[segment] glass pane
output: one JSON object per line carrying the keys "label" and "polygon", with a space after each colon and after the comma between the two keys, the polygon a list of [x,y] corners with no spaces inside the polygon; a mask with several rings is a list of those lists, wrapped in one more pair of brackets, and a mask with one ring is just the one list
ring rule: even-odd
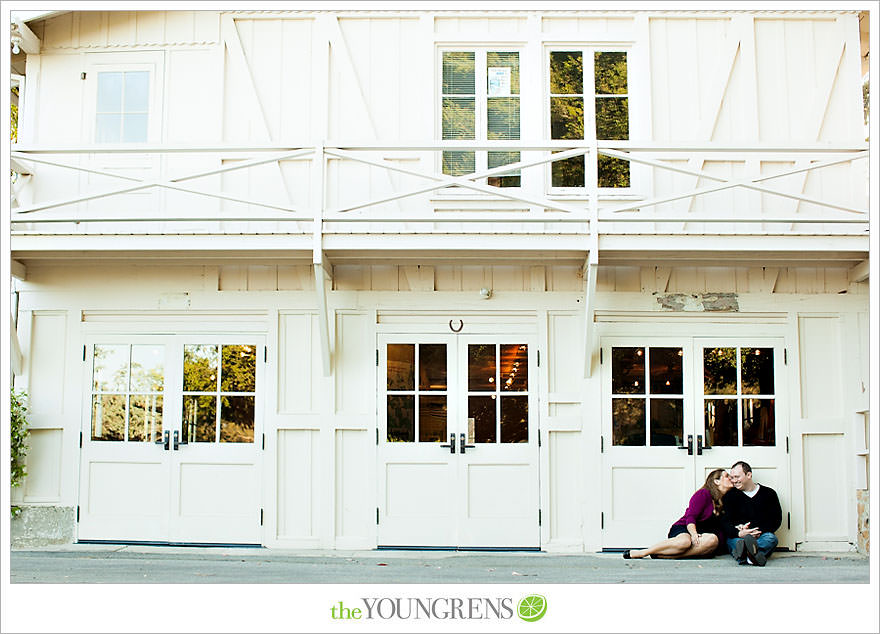
{"label": "glass pane", "polygon": [[148,114],[125,114],[123,117],[123,128],[122,141],[129,143],[145,142],[147,139],[147,132]]}
{"label": "glass pane", "polygon": [[487,53],[487,94],[492,95],[490,78],[491,79],[493,73],[492,69],[499,68],[510,68],[509,72],[510,94],[516,95],[520,94],[519,59],[519,52],[487,52]]}
{"label": "glass pane", "polygon": [[124,98],[124,111],[129,113],[136,112],[144,113],[148,111],[149,75],[149,71],[130,71],[125,73]]}
{"label": "glass pane", "polygon": [[131,395],[130,403],[128,441],[135,441],[152,442],[160,439],[162,434],[163,397],[159,395]]}
{"label": "glass pane", "polygon": [[131,392],[159,392],[163,390],[164,382],[164,346],[142,345],[131,345]]}
{"label": "glass pane", "polygon": [[516,140],[520,138],[520,105],[518,96],[508,98],[488,98],[487,103],[487,139],[492,140]]}
{"label": "glass pane", "polygon": [[221,392],[255,392],[256,352],[256,345],[222,345]]}
{"label": "glass pane", "polygon": [[182,440],[190,442],[214,442],[216,434],[216,396],[199,396],[183,395],[183,401]]}
{"label": "glass pane", "polygon": [[130,350],[127,344],[121,345],[94,345],[93,374],[93,387],[94,391],[111,392],[124,392],[128,389],[129,379],[128,373],[129,369],[129,354]]}
{"label": "glass pane", "polygon": [[99,441],[123,441],[125,436],[126,399],[125,395],[94,395],[92,399],[92,416],[91,439]]}
{"label": "glass pane", "polygon": [[96,111],[99,113],[118,113],[122,112],[122,97],[123,73],[119,72],[99,72],[97,76],[97,94]]}
{"label": "glass pane", "polygon": [[609,52],[594,52],[595,93],[600,94],[627,94],[627,52]]}
{"label": "glass pane", "polygon": [[387,390],[414,390],[415,344],[387,344]]}
{"label": "glass pane", "polygon": [[501,402],[501,415],[500,426],[501,430],[500,434],[502,443],[521,443],[528,442],[528,396],[503,396]]}
{"label": "glass pane", "polygon": [[387,396],[387,442],[415,442],[415,413],[414,396]]}
{"label": "glass pane", "polygon": [[646,438],[645,405],[645,400],[641,398],[614,398],[612,402],[612,444],[624,446],[644,446]]}
{"label": "glass pane", "polygon": [[[473,438],[475,443],[495,443],[497,438],[496,433],[496,396],[470,396],[468,400],[468,417],[474,421],[474,431]],[[469,424],[468,437],[470,440],[470,426]]]}
{"label": "glass pane", "polygon": [[216,391],[218,382],[219,346],[215,345],[184,345],[183,391]]}
{"label": "glass pane", "polygon": [[704,348],[704,394],[737,394],[736,348]]}
{"label": "glass pane", "polygon": [[644,348],[614,347],[612,351],[612,393],[617,394],[644,394],[645,367]]}
{"label": "glass pane", "polygon": [[738,415],[737,411],[738,403],[737,399],[713,399],[705,401],[704,410],[704,421],[706,441],[709,446],[738,446]]}
{"label": "glass pane", "polygon": [[[490,151],[487,153],[488,159],[488,168],[493,168],[518,162],[520,161],[520,152],[500,152]],[[492,186],[503,187],[519,187],[521,183],[520,170],[516,169],[508,173],[489,177],[487,179],[487,183]]]}
{"label": "glass pane", "polygon": [[551,131],[551,138],[565,140],[584,140],[584,100],[580,97],[551,97],[550,101]]}
{"label": "glass pane", "polygon": [[598,157],[597,172],[597,183],[599,187],[607,188],[624,187],[630,187],[631,183],[630,176],[630,166],[628,161],[621,159],[601,155]]}
{"label": "glass pane", "polygon": [[496,369],[496,344],[468,344],[468,391],[495,391]]}
{"label": "glass pane", "polygon": [[683,394],[683,376],[682,372],[683,350],[679,348],[657,348],[651,347],[649,351],[650,355],[650,390],[652,394]]}
{"label": "glass pane", "polygon": [[471,51],[447,51],[443,53],[442,72],[443,94],[475,94],[475,53]]}
{"label": "glass pane", "polygon": [[743,399],[743,446],[775,446],[775,399]]}
{"label": "glass pane", "polygon": [[625,140],[629,138],[628,129],[628,98],[596,98],[596,138],[607,140]]}
{"label": "glass pane", "polygon": [[445,141],[458,139],[471,140],[475,138],[475,98],[443,98],[442,105],[442,137]]}
{"label": "glass pane", "polygon": [[254,443],[254,410],[255,396],[221,396],[220,426],[220,442],[243,443]]}
{"label": "glass pane", "polygon": [[550,53],[550,92],[554,94],[583,94],[583,56],[581,52],[571,52],[558,51]]}
{"label": "glass pane", "polygon": [[447,401],[446,396],[419,396],[419,442],[438,442],[446,440],[447,422]]}
{"label": "glass pane", "polygon": [[447,390],[447,348],[445,344],[419,344],[419,390],[429,391],[434,390]]}
{"label": "glass pane", "polygon": [[96,134],[95,139],[97,143],[113,143],[120,142],[122,138],[121,130],[122,122],[122,114],[98,114],[96,117]]}
{"label": "glass pane", "polygon": [[585,168],[584,157],[580,156],[551,162],[552,184],[553,187],[585,187]]}
{"label": "glass pane", "polygon": [[454,176],[461,176],[475,172],[475,153],[468,151],[444,151],[442,154],[443,174]]}
{"label": "glass pane", "polygon": [[751,394],[770,395],[774,394],[774,377],[773,348],[741,348],[742,384],[742,394]]}
{"label": "glass pane", "polygon": [[501,381],[501,387],[502,391],[521,392],[528,391],[528,348],[526,344],[500,345],[501,351],[500,367]]}
{"label": "glass pane", "polygon": [[683,399],[651,399],[650,404],[651,409],[650,416],[651,421],[650,442],[651,446],[681,446],[683,436]]}

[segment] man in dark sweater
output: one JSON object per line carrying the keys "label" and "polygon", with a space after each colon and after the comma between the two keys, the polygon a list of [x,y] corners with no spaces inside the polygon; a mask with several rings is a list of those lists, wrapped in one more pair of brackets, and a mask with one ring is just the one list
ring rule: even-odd
{"label": "man in dark sweater", "polygon": [[777,494],[772,488],[753,482],[751,465],[743,461],[737,461],[729,471],[730,478],[734,486],[723,498],[723,518],[722,523],[729,550],[740,565],[749,564],[764,566],[769,555],[778,544],[778,540],[774,533],[781,525],[782,513]]}

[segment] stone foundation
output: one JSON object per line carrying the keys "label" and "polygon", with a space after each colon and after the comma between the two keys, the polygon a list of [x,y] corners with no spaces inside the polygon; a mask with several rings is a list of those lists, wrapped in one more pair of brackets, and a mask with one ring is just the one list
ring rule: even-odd
{"label": "stone foundation", "polygon": [[73,543],[75,539],[76,517],[76,509],[72,507],[42,506],[22,506],[19,514],[10,520],[10,544],[12,548],[25,548],[61,544]]}
{"label": "stone foundation", "polygon": [[870,491],[866,489],[859,489],[857,492],[858,522],[858,536],[857,544],[858,552],[867,555],[870,553],[870,530],[869,519]]}

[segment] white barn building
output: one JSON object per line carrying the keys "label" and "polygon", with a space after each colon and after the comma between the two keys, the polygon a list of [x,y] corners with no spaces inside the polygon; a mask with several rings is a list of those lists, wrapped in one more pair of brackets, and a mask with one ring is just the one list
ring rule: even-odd
{"label": "white barn building", "polygon": [[63,11],[14,22],[12,68],[20,106],[11,213],[14,385],[30,394],[31,447],[26,481],[13,495],[25,510],[12,529],[20,541],[94,541],[259,545],[278,548],[422,547],[591,551],[648,545],[663,535],[710,470],[743,459],[779,494],[784,510],[779,546],[801,550],[851,550],[858,543],[859,511],[868,487],[868,151],[862,113],[859,14],[854,11],[372,11]]}

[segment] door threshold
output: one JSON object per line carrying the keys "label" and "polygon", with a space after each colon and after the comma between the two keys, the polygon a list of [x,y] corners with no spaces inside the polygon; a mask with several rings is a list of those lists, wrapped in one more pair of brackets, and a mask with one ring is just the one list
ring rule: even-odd
{"label": "door threshold", "polygon": [[449,546],[385,546],[376,546],[377,551],[438,551],[461,552],[542,552],[540,547],[483,547],[475,546],[471,547]]}
{"label": "door threshold", "polygon": [[262,544],[232,543],[211,543],[189,542],[153,541],[123,540],[98,540],[80,539],[76,543],[81,544],[121,545],[134,546],[154,546],[177,547],[190,547],[243,548],[263,548]]}

